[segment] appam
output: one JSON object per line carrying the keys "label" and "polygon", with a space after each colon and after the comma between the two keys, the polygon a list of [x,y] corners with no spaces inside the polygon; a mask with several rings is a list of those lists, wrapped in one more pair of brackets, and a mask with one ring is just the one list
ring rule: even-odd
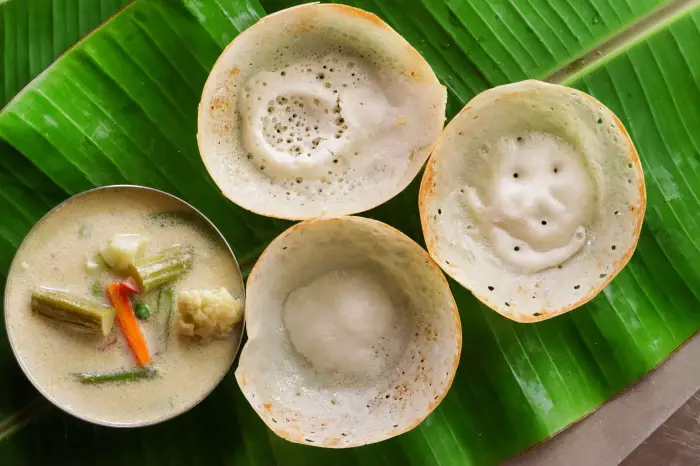
{"label": "appam", "polygon": [[531,80],[493,88],[478,95],[447,125],[429,161],[421,184],[419,204],[423,231],[430,254],[446,273],[470,290],[487,305],[508,318],[521,322],[533,322],[550,318],[576,308],[596,296],[625,266],[634,252],[640,234],[646,203],[644,178],[638,155],[627,132],[617,117],[599,101],[580,91],[562,86]]}
{"label": "appam", "polygon": [[235,38],[218,59],[206,82],[199,108],[198,141],[201,156],[210,174],[225,196],[240,206],[257,213],[278,218],[297,219],[350,214],[368,210],[390,199],[406,187],[423,166],[443,127],[445,117],[446,91],[422,56],[403,38],[375,15],[348,6],[329,4],[310,4],[295,7],[267,16]]}
{"label": "appam", "polygon": [[293,442],[314,446],[344,448],[378,442],[412,429],[436,407],[448,391],[456,370],[461,350],[461,329],[458,311],[444,275],[423,249],[399,231],[378,221],[357,217],[322,217],[294,225],[272,242],[261,256],[248,278],[246,300],[247,340],[235,375],[243,394],[263,420],[276,434]]}

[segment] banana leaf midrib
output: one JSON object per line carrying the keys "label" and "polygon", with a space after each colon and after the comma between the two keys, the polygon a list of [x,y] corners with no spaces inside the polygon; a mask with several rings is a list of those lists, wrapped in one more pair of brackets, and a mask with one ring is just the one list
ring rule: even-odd
{"label": "banana leaf midrib", "polygon": [[543,80],[557,84],[562,84],[575,81],[631,47],[636,43],[642,41],[656,30],[674,22],[676,18],[681,17],[700,5],[700,0],[672,0],[667,4],[661,6],[646,16],[610,37],[603,40],[597,45],[586,51],[569,63],[547,73]]}

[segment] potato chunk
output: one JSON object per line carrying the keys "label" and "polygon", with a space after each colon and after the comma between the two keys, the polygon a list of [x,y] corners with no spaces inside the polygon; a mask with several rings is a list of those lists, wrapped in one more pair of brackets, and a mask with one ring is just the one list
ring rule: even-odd
{"label": "potato chunk", "polygon": [[145,246],[145,241],[141,234],[115,234],[109,242],[100,252],[103,259],[108,266],[115,271],[120,273],[125,272],[134,261],[138,257],[142,254]]}

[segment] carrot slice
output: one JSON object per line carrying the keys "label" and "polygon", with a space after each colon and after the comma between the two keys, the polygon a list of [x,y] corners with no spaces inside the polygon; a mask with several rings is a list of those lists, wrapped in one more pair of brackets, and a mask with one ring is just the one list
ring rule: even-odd
{"label": "carrot slice", "polygon": [[121,283],[112,283],[107,286],[107,293],[112,304],[116,310],[116,318],[121,329],[139,365],[143,366],[151,360],[147,344],[135,316],[132,306],[128,299],[129,287]]}

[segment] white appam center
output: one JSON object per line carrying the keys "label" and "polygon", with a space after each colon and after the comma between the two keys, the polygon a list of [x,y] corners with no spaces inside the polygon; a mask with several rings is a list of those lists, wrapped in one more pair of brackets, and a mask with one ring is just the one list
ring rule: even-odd
{"label": "white appam center", "polygon": [[395,305],[376,277],[360,270],[333,271],[317,278],[289,294],[284,307],[284,322],[293,345],[298,352],[307,359],[316,370],[340,377],[351,376],[365,379],[379,376],[394,362],[400,353],[402,345],[401,330]]}
{"label": "white appam center", "polygon": [[467,205],[477,213],[482,231],[490,238],[494,252],[506,263],[524,272],[535,272],[561,264],[581,249],[586,239],[586,228],[591,223],[596,191],[584,159],[568,142],[553,134],[536,132],[499,140],[496,145],[498,160],[490,178],[480,190],[470,186],[467,190]]}
{"label": "white appam center", "polygon": [[367,64],[355,57],[333,53],[318,59],[301,61],[275,71],[258,72],[248,80],[243,98],[239,102],[243,120],[242,128],[243,144],[251,162],[271,178],[292,179],[321,178],[350,164],[349,160],[361,154],[362,148],[396,119],[388,118],[395,112]]}

